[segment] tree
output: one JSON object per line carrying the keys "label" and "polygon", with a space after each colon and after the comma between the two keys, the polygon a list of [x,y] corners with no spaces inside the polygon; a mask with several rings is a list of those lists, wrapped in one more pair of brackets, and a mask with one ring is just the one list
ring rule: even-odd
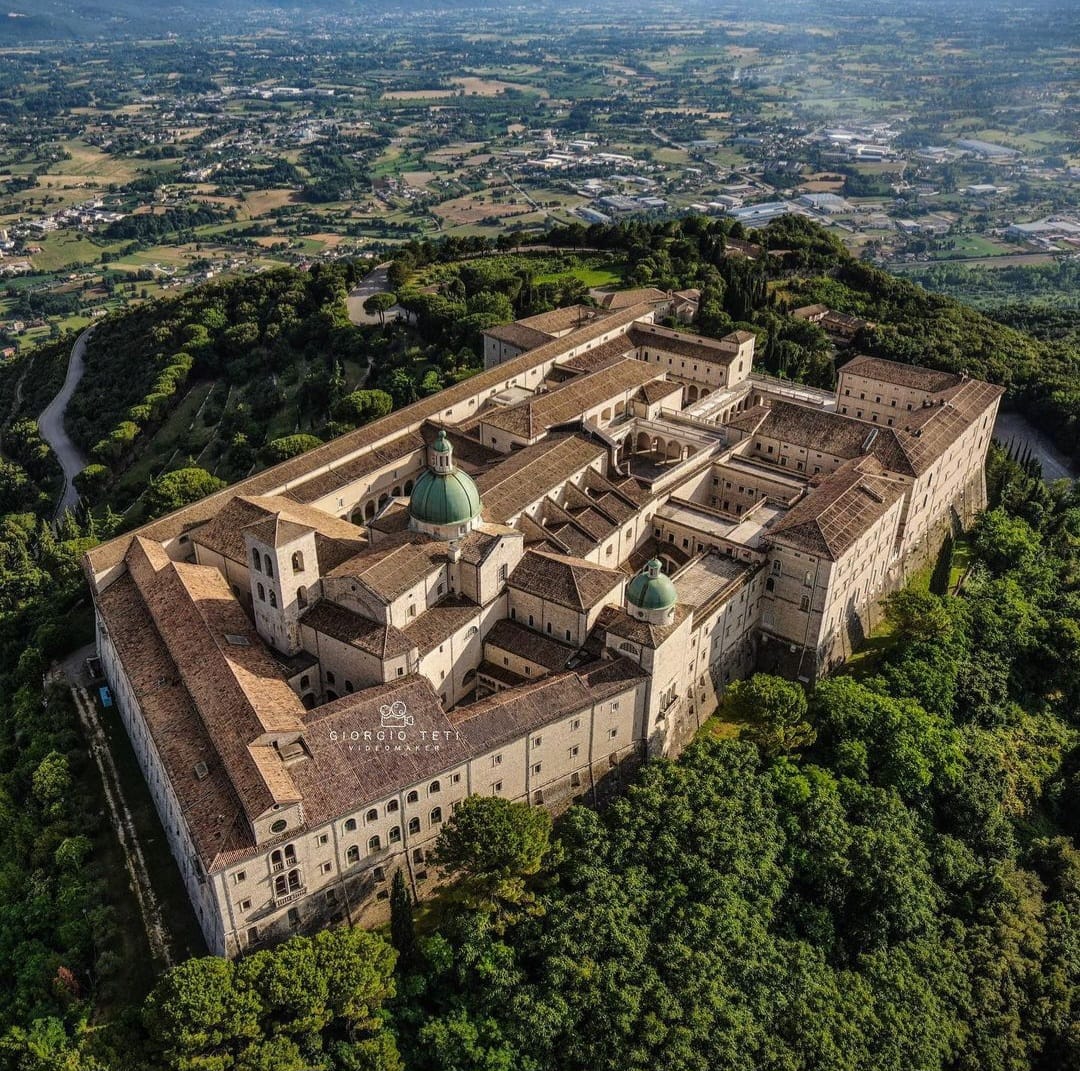
{"label": "tree", "polygon": [[549,812],[496,796],[470,796],[463,801],[440,832],[433,856],[435,864],[462,875],[462,891],[467,902],[484,911],[495,913],[504,924],[512,918],[506,905],[528,905],[533,902],[525,887],[525,878],[537,873],[549,848],[552,820]]}
{"label": "tree", "polygon": [[775,755],[812,744],[815,738],[814,730],[805,719],[807,708],[806,694],[801,686],[778,677],[759,673],[746,680],[736,682],[729,690],[726,700],[729,712],[735,720],[747,723],[741,736],[756,743],[766,755]]}
{"label": "tree", "polygon": [[416,947],[411,898],[405,878],[403,868],[398,868],[395,872],[392,884],[390,900],[391,918],[391,942],[398,954],[400,964],[407,967],[414,958]]}
{"label": "tree", "polygon": [[397,295],[392,292],[387,291],[374,294],[365,301],[363,306],[364,312],[370,315],[378,315],[380,324],[385,324],[385,314],[398,303]]}
{"label": "tree", "polygon": [[951,630],[951,621],[947,603],[944,597],[911,587],[907,587],[888,596],[884,601],[885,618],[891,624],[899,638],[909,643],[918,643],[945,638]]}
{"label": "tree", "polygon": [[390,413],[394,405],[394,399],[386,391],[370,389],[358,389],[344,396],[333,407],[332,414],[335,420],[357,426],[361,426]]}
{"label": "tree", "polygon": [[265,444],[261,451],[264,458],[269,464],[276,464],[316,448],[322,444],[322,440],[312,434],[295,434],[273,440]]}
{"label": "tree", "polygon": [[259,1018],[260,1000],[251,989],[237,984],[235,963],[214,956],[187,960],[165,974],[149,995],[143,1007],[143,1023],[154,1045],[176,1071],[200,1071],[204,1068],[233,1067],[236,1057],[260,1036]]}
{"label": "tree", "polygon": [[153,481],[146,495],[146,504],[149,515],[155,517],[181,508],[225,487],[226,483],[200,467],[187,467],[170,472]]}

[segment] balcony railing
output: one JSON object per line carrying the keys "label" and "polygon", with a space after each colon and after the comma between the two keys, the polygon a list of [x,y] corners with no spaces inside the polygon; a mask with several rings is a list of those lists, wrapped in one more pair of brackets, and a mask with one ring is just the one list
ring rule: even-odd
{"label": "balcony railing", "polygon": [[276,893],[274,898],[276,907],[280,908],[292,903],[304,897],[307,891],[306,886],[302,886],[297,889],[291,891],[283,895],[277,895]]}

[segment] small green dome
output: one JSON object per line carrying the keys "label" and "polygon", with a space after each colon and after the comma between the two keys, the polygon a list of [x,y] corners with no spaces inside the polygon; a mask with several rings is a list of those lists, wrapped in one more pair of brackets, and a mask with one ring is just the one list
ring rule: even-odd
{"label": "small green dome", "polygon": [[478,516],[481,510],[480,494],[470,475],[456,469],[440,473],[428,468],[418,479],[410,496],[409,513],[416,521],[433,525],[460,525]]}
{"label": "small green dome", "polygon": [[677,604],[677,592],[673,583],[662,571],[660,560],[652,559],[639,574],[637,574],[627,587],[626,597],[630,603],[643,610],[668,610]]}
{"label": "small green dome", "polygon": [[449,453],[451,450],[451,446],[447,436],[445,430],[440,430],[435,440],[430,449],[438,453]]}

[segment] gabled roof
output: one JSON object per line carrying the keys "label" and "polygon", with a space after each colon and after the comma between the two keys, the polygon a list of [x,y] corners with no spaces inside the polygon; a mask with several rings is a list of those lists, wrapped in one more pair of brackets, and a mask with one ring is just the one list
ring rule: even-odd
{"label": "gabled roof", "polygon": [[575,434],[554,434],[509,455],[502,461],[477,477],[484,517],[492,522],[505,523],[554,488],[562,485],[571,476],[606,454],[606,448],[583,436]]}
{"label": "gabled roof", "polygon": [[792,544],[808,552],[836,561],[904,495],[904,486],[897,481],[882,477],[885,469],[874,457],[864,457],[846,463],[815,486],[769,531],[768,537]]}
{"label": "gabled roof", "polygon": [[277,804],[296,802],[301,798],[283,766],[271,778],[266,755],[250,746],[268,744],[274,739],[295,739],[301,732],[302,705],[255,632],[221,573],[215,568],[173,562],[159,545],[136,537],[126,557],[127,567],[158,632],[168,649],[191,700],[232,781],[249,821],[253,821]]}
{"label": "gabled roof", "polygon": [[318,632],[366,652],[380,659],[398,657],[409,653],[415,645],[399,628],[374,621],[327,599],[320,599],[301,616],[301,623]]}
{"label": "gabled roof", "polygon": [[[244,531],[249,530],[267,545],[276,546],[278,538],[299,534],[304,530],[315,530],[321,568],[327,568],[327,558],[335,565],[341,554],[350,555],[361,549],[366,543],[363,529],[328,513],[281,496],[249,496],[237,495],[225,504],[214,517],[193,532],[192,541],[234,562],[246,564],[247,554]],[[280,528],[280,524],[287,524],[289,528]]]}
{"label": "gabled roof", "polygon": [[963,376],[953,373],[921,366],[861,355],[855,357],[842,366],[839,371],[841,375],[848,374],[864,377],[885,383],[917,389],[930,394],[935,394],[957,386],[964,380]]}
{"label": "gabled roof", "polygon": [[603,567],[583,559],[531,550],[526,552],[510,576],[509,583],[511,587],[579,611],[588,610],[604,600],[625,578],[621,572]]}

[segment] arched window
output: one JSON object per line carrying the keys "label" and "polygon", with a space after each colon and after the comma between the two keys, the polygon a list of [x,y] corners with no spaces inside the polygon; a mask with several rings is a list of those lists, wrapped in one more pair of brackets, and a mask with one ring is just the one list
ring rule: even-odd
{"label": "arched window", "polygon": [[284,860],[287,866],[294,866],[296,862],[296,854],[294,845],[290,844],[284,847]]}
{"label": "arched window", "polygon": [[441,786],[440,781],[436,780],[430,783],[428,790],[429,795],[439,793],[441,790]]}
{"label": "arched window", "polygon": [[377,821],[379,817],[377,809],[372,808],[367,811],[364,821],[369,822]]}
{"label": "arched window", "polygon": [[407,794],[406,799],[406,804],[412,804],[418,802],[418,793],[416,790],[412,790]]}
{"label": "arched window", "polygon": [[261,562],[260,553],[257,549],[253,548],[252,553],[253,568],[257,571],[261,572]]}
{"label": "arched window", "polygon": [[310,679],[308,675],[301,676],[300,684],[301,688],[305,688],[309,687],[310,683]]}
{"label": "arched window", "polygon": [[780,561],[777,559],[772,562],[772,572],[777,575],[780,574],[782,566]]}
{"label": "arched window", "polygon": [[345,680],[345,692],[348,694],[354,691],[353,683],[349,680]]}
{"label": "arched window", "polygon": [[277,608],[277,601],[276,594],[272,589],[269,594],[269,603],[272,608]]}
{"label": "arched window", "polygon": [[381,845],[380,837],[376,835],[370,838],[368,842],[368,847],[369,853],[380,851]]}
{"label": "arched window", "polygon": [[770,592],[774,591],[775,587],[775,583],[773,578],[769,577],[766,581],[766,591]]}
{"label": "arched window", "polygon": [[264,585],[261,582],[257,584],[257,594],[260,601],[266,601]]}
{"label": "arched window", "polygon": [[276,870],[283,866],[283,860],[281,850],[276,850],[271,853],[270,858],[271,867]]}
{"label": "arched window", "polygon": [[440,806],[431,810],[429,821],[432,825],[436,825],[442,823],[442,814]]}
{"label": "arched window", "polygon": [[275,880],[274,887],[276,896],[281,897],[287,895],[288,887],[287,877],[284,875],[280,875]]}
{"label": "arched window", "polygon": [[356,830],[357,826],[357,821],[353,818],[349,818],[344,824],[344,832],[352,832]]}
{"label": "arched window", "polygon": [[288,876],[288,886],[290,892],[297,890],[301,887],[301,877],[299,869],[294,869],[289,871]]}
{"label": "arched window", "polygon": [[294,573],[299,573],[304,571],[304,558],[301,551],[296,551],[292,554],[292,558],[291,560]]}
{"label": "arched window", "polygon": [[358,863],[360,858],[359,846],[353,845],[348,848],[346,855],[347,864],[352,865]]}
{"label": "arched window", "polygon": [[390,829],[388,837],[389,844],[400,843],[402,835],[400,826],[395,826]]}
{"label": "arched window", "polygon": [[408,831],[410,835],[419,834],[421,829],[420,819],[417,816],[410,819],[408,826]]}
{"label": "arched window", "polygon": [[299,586],[296,593],[298,606],[301,608],[306,608],[308,604],[308,594],[306,586]]}
{"label": "arched window", "polygon": [[272,561],[269,555],[264,555],[264,570],[267,575],[272,578],[274,576],[273,565]]}
{"label": "arched window", "polygon": [[326,671],[326,680],[328,684],[332,685],[336,684],[336,678],[334,672],[330,671]]}
{"label": "arched window", "polygon": [[385,809],[387,814],[397,812],[399,809],[399,801],[396,799],[392,799],[387,804]]}

